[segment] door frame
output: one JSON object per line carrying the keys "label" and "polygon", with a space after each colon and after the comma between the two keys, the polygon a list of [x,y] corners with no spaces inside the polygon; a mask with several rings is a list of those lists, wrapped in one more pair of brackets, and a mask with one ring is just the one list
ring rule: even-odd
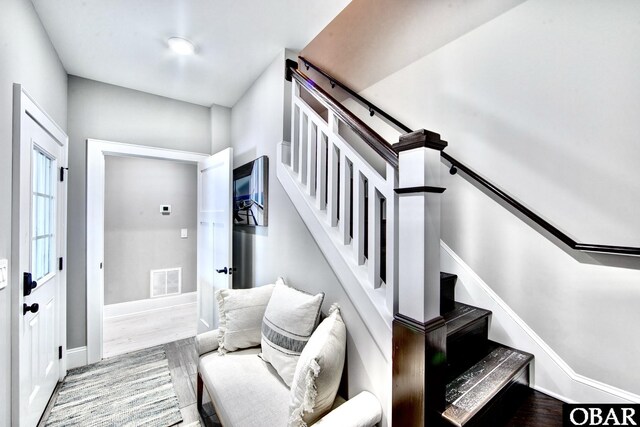
{"label": "door frame", "polygon": [[104,261],[104,214],[105,192],[105,156],[133,157],[177,161],[196,165],[201,161],[208,158],[211,154],[198,153],[124,143],[93,139],[87,139],[87,158],[86,209],[86,276],[87,328],[87,363],[91,364],[102,360],[103,350],[103,318],[104,296],[104,269],[100,267]]}
{"label": "door frame", "polygon": [[[20,383],[19,379],[21,320],[23,313],[21,312],[23,299],[20,260],[22,248],[21,243],[21,236],[25,233],[24,222],[20,220],[26,209],[30,212],[22,196],[23,187],[27,181],[31,192],[31,168],[26,169],[22,163],[25,159],[22,152],[25,148],[22,140],[24,119],[28,116],[42,127],[59,144],[63,146],[62,155],[58,162],[58,167],[68,167],[68,137],[64,131],[28,93],[21,84],[13,84],[12,174],[12,194],[11,207],[12,211],[11,246],[11,395],[12,425],[20,425]],[[66,376],[66,303],[67,267],[58,272],[59,285],[58,290],[58,335],[64,356],[59,360],[59,382]],[[67,259],[67,191],[58,193],[57,208],[58,221],[61,225],[57,231],[57,256]],[[27,229],[31,227],[31,220]],[[28,158],[31,162],[30,152]],[[29,152],[31,147],[29,142]]]}

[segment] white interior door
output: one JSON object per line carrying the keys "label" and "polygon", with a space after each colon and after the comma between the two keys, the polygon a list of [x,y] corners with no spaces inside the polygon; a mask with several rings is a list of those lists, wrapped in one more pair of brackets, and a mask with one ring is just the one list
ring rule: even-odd
{"label": "white interior door", "polygon": [[198,286],[198,334],[218,327],[218,311],[215,296],[215,290],[231,288],[232,258],[232,169],[233,152],[232,148],[228,148],[198,163],[198,257],[197,264]]}
{"label": "white interior door", "polygon": [[16,107],[15,112],[19,125],[14,128],[14,175],[12,249],[12,284],[13,322],[12,387],[14,395],[13,426],[36,426],[59,379],[63,378],[66,372],[61,358],[65,340],[63,315],[65,306],[66,278],[62,272],[66,238],[66,181],[61,181],[60,169],[66,167],[67,137],[35,103],[18,86],[14,92]]}

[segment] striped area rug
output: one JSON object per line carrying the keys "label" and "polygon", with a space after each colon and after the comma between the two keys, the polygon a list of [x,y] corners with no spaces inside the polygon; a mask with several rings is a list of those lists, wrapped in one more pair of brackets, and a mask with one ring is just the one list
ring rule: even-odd
{"label": "striped area rug", "polygon": [[106,359],[93,365],[70,370],[61,387],[54,406],[45,425],[54,427],[63,426],[101,427],[106,426],[134,426],[167,427],[182,421],[179,405],[172,383],[166,355],[162,346],[156,347]]}

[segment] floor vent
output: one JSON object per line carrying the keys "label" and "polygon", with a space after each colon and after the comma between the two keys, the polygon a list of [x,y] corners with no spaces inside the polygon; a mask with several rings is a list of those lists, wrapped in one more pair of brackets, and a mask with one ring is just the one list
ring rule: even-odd
{"label": "floor vent", "polygon": [[151,270],[150,275],[150,294],[151,298],[180,294],[181,292],[181,281],[182,271],[181,266],[177,268]]}

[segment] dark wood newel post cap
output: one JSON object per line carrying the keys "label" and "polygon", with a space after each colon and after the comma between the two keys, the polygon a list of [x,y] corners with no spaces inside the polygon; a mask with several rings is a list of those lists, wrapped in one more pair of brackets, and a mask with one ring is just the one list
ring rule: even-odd
{"label": "dark wood newel post cap", "polygon": [[291,83],[292,79],[291,69],[298,69],[298,62],[291,59],[286,59],[285,64],[285,79]]}
{"label": "dark wood newel post cap", "polygon": [[441,151],[449,144],[441,139],[440,134],[423,129],[422,129],[400,136],[399,142],[393,145],[393,149],[398,153],[404,151],[422,147],[430,148]]}

